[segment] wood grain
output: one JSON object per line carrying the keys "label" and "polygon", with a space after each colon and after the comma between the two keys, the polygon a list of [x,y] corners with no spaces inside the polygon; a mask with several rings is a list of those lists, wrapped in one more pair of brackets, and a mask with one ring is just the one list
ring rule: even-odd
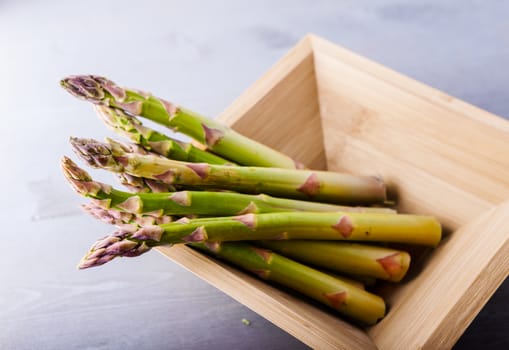
{"label": "wood grain", "polygon": [[359,347],[367,350],[376,348],[366,333],[342,320],[335,315],[313,305],[295,295],[287,293],[245,273],[184,246],[158,248],[161,253],[175,261],[195,274],[223,291],[241,303],[254,310],[263,310],[262,315],[267,319],[277,325],[303,342],[314,348],[354,349]]}
{"label": "wood grain", "polygon": [[351,326],[329,312],[185,247],[161,248],[161,252],[257,312],[313,348],[360,349],[443,349],[451,347],[508,274],[509,216],[509,123],[497,117],[399,74],[314,36],[307,36],[222,115],[225,121],[241,132],[287,153],[312,167],[382,175],[390,186],[391,194],[398,198],[398,210],[405,212],[433,214],[441,220],[449,234],[437,249],[422,255],[418,274],[397,288],[389,288],[390,313],[378,324],[365,331]]}

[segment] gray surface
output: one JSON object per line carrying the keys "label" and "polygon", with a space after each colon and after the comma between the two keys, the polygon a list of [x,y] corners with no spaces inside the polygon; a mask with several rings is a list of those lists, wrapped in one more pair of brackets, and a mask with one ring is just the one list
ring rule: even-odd
{"label": "gray surface", "polygon": [[[306,33],[313,32],[417,79],[502,116],[509,117],[509,21],[509,2],[501,1],[378,1],[361,4],[355,1],[286,1],[273,4],[269,1],[246,2],[146,1],[0,1],[0,78],[1,124],[0,179],[4,186],[0,200],[1,240],[11,248],[3,248],[0,257],[0,349],[7,349],[298,349],[304,346],[252,312],[156,253],[131,260],[117,261],[98,269],[78,273],[73,267],[91,242],[111,229],[84,216],[76,208],[81,201],[68,189],[58,169],[58,160],[62,154],[71,154],[67,141],[68,135],[102,137],[108,134],[85,103],[80,103],[59,89],[58,80],[65,75],[76,73],[104,74],[125,85],[142,87],[211,116],[216,115],[262,74]],[[509,286],[506,282],[459,342],[457,349],[509,347],[507,331]],[[242,325],[241,318],[252,320],[251,326]],[[98,177],[110,181],[110,176],[95,172]]]}

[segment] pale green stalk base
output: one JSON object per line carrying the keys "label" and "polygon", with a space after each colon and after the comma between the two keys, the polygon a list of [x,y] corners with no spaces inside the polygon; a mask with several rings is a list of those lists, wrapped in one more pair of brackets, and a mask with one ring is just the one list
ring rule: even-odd
{"label": "pale green stalk base", "polygon": [[308,241],[292,240],[290,241],[269,241],[257,242],[262,246],[277,252],[283,255],[304,263],[351,275],[361,275],[373,277],[394,282],[398,282],[404,277],[408,270],[410,263],[410,255],[405,252],[389,248],[352,243],[324,241]]}

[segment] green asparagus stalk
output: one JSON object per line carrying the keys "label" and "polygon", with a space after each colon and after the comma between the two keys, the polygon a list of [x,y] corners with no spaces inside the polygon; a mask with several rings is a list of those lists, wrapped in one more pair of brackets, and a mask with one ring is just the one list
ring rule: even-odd
{"label": "green asparagus stalk", "polygon": [[157,193],[166,192],[173,192],[177,189],[173,186],[156,180],[143,178],[124,173],[117,173],[117,176],[121,184],[129,190],[129,191],[138,193],[140,192],[147,193],[152,192]]}
{"label": "green asparagus stalk", "polygon": [[[163,182],[158,180],[144,178],[125,173],[115,173],[120,183],[130,191],[135,193],[141,192],[145,193],[150,192],[160,193],[161,192],[173,192],[177,191],[177,187]],[[130,144],[129,147],[130,151],[142,155],[152,154],[154,156],[158,156],[157,154],[148,151],[138,145],[134,144]]]}
{"label": "green asparagus stalk", "polygon": [[302,239],[391,242],[435,246],[439,242],[441,234],[440,226],[434,218],[422,216],[372,213],[283,212],[282,213],[247,214],[231,217],[220,217],[189,219],[185,218],[174,222],[159,225],[140,227],[134,225],[129,228],[129,235],[126,239],[133,240],[137,242],[146,242],[149,246],[153,245],[183,243],[258,240]]}
{"label": "green asparagus stalk", "polygon": [[[404,276],[409,266],[410,258],[407,253],[385,248],[339,242],[323,241],[310,241],[290,240],[286,241],[260,241],[255,243],[298,261],[353,276],[351,280],[344,276],[337,276],[352,284],[357,281],[362,287],[364,277],[374,277],[397,282]],[[82,205],[84,211],[103,222],[121,227],[133,224],[143,227],[167,223],[174,221],[172,216],[157,213],[145,214],[134,214],[121,211],[111,208],[105,208],[99,204],[93,202]],[[361,283],[357,280],[361,277]]]}
{"label": "green asparagus stalk", "polygon": [[187,214],[214,216],[227,216],[251,213],[260,213],[298,211],[313,211],[318,212],[322,211],[381,212],[394,212],[390,209],[380,208],[349,207],[320,203],[278,198],[265,195],[250,195],[228,192],[182,191],[170,193],[165,192],[159,193],[139,193],[135,194],[117,190],[108,185],[93,180],[91,176],[84,170],[78,167],[71,159],[64,157],[61,162],[62,169],[66,178],[75,190],[81,195],[99,200],[105,208],[114,208],[126,212],[136,214],[156,212],[160,212],[165,215],[189,215]]}
{"label": "green asparagus stalk", "polygon": [[[171,216],[161,216],[137,214],[133,214],[121,211],[111,208],[106,209],[99,204],[99,205],[92,201],[92,202],[82,205],[84,211],[99,220],[108,224],[116,225],[117,227],[121,228],[125,225],[131,225],[133,224],[141,226],[148,226],[171,222],[175,219]],[[375,279],[370,277],[357,275],[350,275],[350,277],[346,277],[345,275],[338,275],[328,271],[323,271],[323,272],[339,278],[361,289],[365,289],[365,283],[372,285],[375,281]],[[290,243],[293,241],[288,241],[286,242]]]}
{"label": "green asparagus stalk", "polygon": [[273,281],[295,290],[316,300],[368,326],[374,324],[385,315],[385,304],[382,298],[352,285],[339,278],[334,277],[284,257],[269,250],[255,247],[245,243],[237,242],[215,244],[192,244],[197,248],[210,253],[233,264],[241,267],[267,280]]}
{"label": "green asparagus stalk", "polygon": [[[366,324],[373,324],[385,315],[385,304],[382,298],[351,285],[339,279],[305,266],[264,249],[253,247],[246,243],[231,243],[193,244],[197,248],[208,251],[234,264],[238,265],[255,273],[262,278],[277,282],[294,289],[327,305],[346,315]],[[83,269],[102,265],[118,257],[133,257],[138,256],[150,250],[151,246],[145,242],[128,239],[130,232],[120,228],[112,234],[96,242],[78,264],[78,268]]]}
{"label": "green asparagus stalk", "polygon": [[126,146],[112,140],[107,143],[102,143],[94,140],[71,138],[71,143],[76,153],[93,167],[99,167],[115,172],[124,172],[136,176],[158,180],[173,185],[182,185],[197,186],[205,188],[220,188],[248,193],[262,193],[282,197],[339,203],[356,203],[360,204],[383,203],[386,197],[384,183],[377,177],[363,177],[346,174],[322,171],[298,170],[270,168],[215,165],[200,163],[192,163],[170,160],[166,158],[149,154],[144,155],[133,151]]}
{"label": "green asparagus stalk", "polygon": [[178,106],[145,92],[120,87],[111,81],[103,77],[90,75],[69,76],[61,81],[61,86],[74,96],[91,102],[95,104],[118,108],[133,116],[141,116],[174,130],[185,134],[205,145],[216,154],[240,164],[249,164],[262,167],[276,167],[293,169],[303,167],[287,156],[240,134],[228,127],[214,120],[202,116],[194,112]]}
{"label": "green asparagus stalk", "polygon": [[[375,285],[377,281],[378,280],[374,277],[362,275],[354,274],[347,274],[348,278],[352,278],[351,279],[360,283],[366,287],[371,287]],[[332,274],[331,272],[326,270],[324,272]]]}
{"label": "green asparagus stalk", "polygon": [[257,243],[264,247],[301,262],[343,273],[370,276],[394,282],[399,282],[405,275],[408,270],[410,262],[410,255],[405,252],[389,248],[352,243],[323,241],[307,241],[294,240],[290,241],[265,241]]}
{"label": "green asparagus stalk", "polygon": [[357,280],[350,276],[347,276],[338,274],[331,272],[328,271],[318,270],[319,271],[329,275],[333,277],[335,277],[351,285],[363,290],[367,290],[365,285],[361,280]]}
{"label": "green asparagus stalk", "polygon": [[[271,252],[265,249],[257,248],[244,243],[236,242],[222,243],[215,242],[211,243],[190,243],[196,248],[204,250],[243,268],[255,273],[260,277],[269,280],[274,281],[294,289],[327,305],[346,315],[366,324],[372,324],[385,315],[385,305],[382,298],[363,290],[363,286],[357,282],[351,281],[346,278],[333,276],[313,269]],[[120,228],[112,234],[97,241],[79,263],[77,268],[84,269],[102,265],[118,257],[133,257],[138,256],[150,250],[151,246],[146,242],[129,239],[129,231]],[[125,222],[132,222],[133,218],[124,216],[118,218],[114,216],[114,223]],[[113,211],[104,209],[99,206],[91,209],[102,211]],[[100,219],[105,220],[103,215]]]}
{"label": "green asparagus stalk", "polygon": [[135,117],[129,115],[119,109],[100,105],[96,105],[95,108],[97,113],[106,125],[119,134],[129,139],[133,142],[140,145],[145,149],[162,155],[171,159],[192,162],[202,162],[212,164],[222,164],[233,165],[231,161],[227,160],[209,152],[200,149],[190,144],[175,140],[166,135],[145,126]]}

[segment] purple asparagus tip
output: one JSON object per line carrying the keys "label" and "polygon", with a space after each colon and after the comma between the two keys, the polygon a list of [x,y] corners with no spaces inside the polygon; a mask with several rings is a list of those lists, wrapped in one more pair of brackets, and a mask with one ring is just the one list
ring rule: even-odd
{"label": "purple asparagus tip", "polygon": [[70,76],[65,78],[60,81],[60,84],[63,88],[74,96],[95,103],[100,103],[105,96],[104,91],[101,87],[99,81],[103,78],[90,75],[76,75],[74,76]]}
{"label": "purple asparagus tip", "polygon": [[111,209],[107,209],[100,206],[94,203],[89,203],[82,205],[83,210],[98,219],[109,224],[118,225],[128,224],[133,221],[135,216],[133,214]]}
{"label": "purple asparagus tip", "polygon": [[126,93],[124,89],[118,86],[111,81],[103,77],[94,75],[74,75],[65,78],[60,81],[60,85],[67,91],[74,96],[81,99],[89,101],[96,104],[100,104],[109,105],[109,99],[112,98],[119,101],[123,101],[126,97]]}
{"label": "purple asparagus tip", "polygon": [[64,156],[61,160],[61,165],[64,172],[67,178],[80,181],[92,181],[92,179],[90,175],[83,169],[79,168],[76,163],[74,163],[71,159],[66,156]]}
{"label": "purple asparagus tip", "polygon": [[71,137],[70,142],[74,152],[91,166],[97,168],[109,168],[107,169],[122,171],[123,167],[118,160],[119,156],[116,155],[120,149],[115,148],[116,152],[113,150],[111,145],[91,139]]}
{"label": "purple asparagus tip", "polygon": [[61,166],[64,174],[66,178],[71,185],[77,193],[84,195],[89,195],[94,196],[101,191],[107,194],[111,192],[111,186],[101,183],[94,181],[86,171],[80,168],[68,157],[64,156],[61,161]]}
{"label": "purple asparagus tip", "polygon": [[131,231],[120,229],[110,235],[103,238],[94,243],[87,254],[82,258],[78,265],[78,269],[85,269],[102,265],[112,260],[117,257],[136,257],[152,249],[144,242],[140,242],[128,239],[131,233]]}

